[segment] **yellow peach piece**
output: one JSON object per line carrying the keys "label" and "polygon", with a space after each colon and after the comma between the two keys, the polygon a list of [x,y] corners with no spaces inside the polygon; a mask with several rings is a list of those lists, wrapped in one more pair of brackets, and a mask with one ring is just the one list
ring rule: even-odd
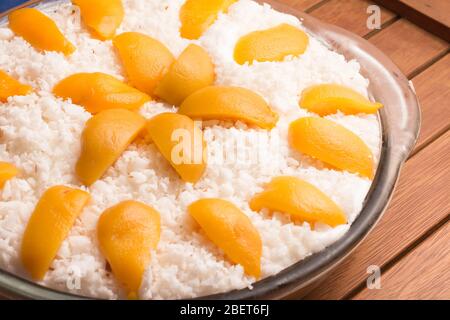
{"label": "yellow peach piece", "polygon": [[297,120],[290,124],[289,137],[291,146],[300,152],[322,161],[336,168],[358,174],[371,179],[374,174],[374,162],[372,152],[365,143],[354,133],[342,126],[330,120],[319,118],[305,117]]}
{"label": "yellow peach piece", "polygon": [[65,37],[61,32],[55,23],[55,22],[38,10],[33,8],[24,8],[13,11],[9,16],[9,26],[13,32],[23,38],[38,50],[47,51],[53,51],[60,52],[66,55],[72,54],[76,49]]}
{"label": "yellow peach piece", "polygon": [[50,188],[43,194],[30,218],[23,237],[20,254],[23,265],[30,275],[35,280],[42,280],[50,267],[63,241],[68,235],[76,219],[90,200],[90,194],[84,191],[64,186],[55,186]]}
{"label": "yellow peach piece", "polygon": [[288,56],[293,56],[297,57],[305,52],[309,42],[309,39],[306,33],[296,27],[286,24],[281,24],[281,25],[265,30],[253,32],[241,38],[236,45],[234,54],[234,58],[236,62],[242,65],[246,63],[252,64],[253,61],[264,62],[271,61],[269,62],[282,61]]}
{"label": "yellow peach piece", "polygon": [[19,174],[19,170],[12,164],[5,162],[0,162],[0,189],[4,187],[5,183]]}
{"label": "yellow peach piece", "polygon": [[181,105],[179,109],[179,114],[184,114],[192,118],[206,120],[239,120],[266,129],[272,129],[276,124],[278,120],[278,115],[272,111],[270,107],[261,96],[247,89],[238,87],[211,86],[200,90],[189,96]]}
{"label": "yellow peach piece", "polygon": [[9,97],[14,96],[22,96],[31,93],[32,87],[21,83],[4,72],[0,69],[0,102],[6,102]]}
{"label": "yellow peach piece", "polygon": [[262,242],[259,233],[250,220],[242,211],[233,204],[227,201],[219,199],[201,199],[191,204],[188,209],[189,213],[197,222],[210,240],[221,249],[222,249],[227,257],[233,262],[243,266],[245,273],[256,278],[260,278],[261,270],[260,264],[262,252]]}
{"label": "yellow peach piece", "polygon": [[124,9],[121,0],[72,0],[72,4],[79,6],[83,22],[89,27],[94,36],[102,40],[110,39],[114,37],[117,29],[121,24],[124,17]]}
{"label": "yellow peach piece", "polygon": [[202,130],[188,117],[180,114],[170,113],[164,113],[156,116],[149,120],[147,124],[147,132],[150,139],[155,144],[166,160],[168,160],[184,182],[196,183],[202,176],[206,168],[206,144],[203,138]]}
{"label": "yellow peach piece", "polygon": [[156,95],[169,103],[175,105],[181,104],[188,96],[201,89],[208,86],[213,85],[215,78],[214,66],[207,52],[201,47],[191,43],[183,52],[175,63],[170,68],[167,74],[162,79],[156,88],[155,93]]}
{"label": "yellow peach piece", "polygon": [[231,5],[238,0],[186,0],[180,11],[180,15],[181,27],[180,32],[182,37],[191,40],[198,39],[215,21],[220,13],[222,12],[226,13]]}
{"label": "yellow peach piece", "polygon": [[139,109],[142,105],[151,100],[148,95],[124,83],[110,75],[102,73],[79,73],[70,76],[62,80],[54,87],[53,92],[56,96],[66,99],[70,98],[73,103],[83,106],[90,113],[95,114],[104,110],[120,108],[132,110]]}
{"label": "yellow peach piece", "polygon": [[168,71],[175,60],[171,52],[159,41],[143,34],[135,32],[128,32],[116,36],[113,41],[115,47],[118,51],[122,62],[124,66],[130,82],[133,86],[146,93],[152,95],[158,83]]}
{"label": "yellow peach piece", "polygon": [[304,222],[305,221],[310,223],[321,222],[329,225],[332,227],[346,223],[347,219],[345,214],[341,208],[320,190],[311,184],[295,177],[284,176],[275,178],[266,186],[264,191],[253,198],[250,203],[250,208],[255,211],[260,211],[265,208],[273,212],[281,212],[289,214],[294,221]]}
{"label": "yellow peach piece", "polygon": [[97,231],[100,248],[110,265],[114,275],[122,285],[126,288],[129,299],[137,299],[143,275],[150,261],[151,255],[151,251],[156,249],[158,243],[160,238],[160,215],[156,210],[149,206],[136,201],[124,201],[104,211],[98,220]]}
{"label": "yellow peach piece", "polygon": [[142,131],[145,126],[146,121],[141,115],[125,109],[110,109],[101,112],[90,119],[87,123],[82,135],[82,148],[80,157],[76,165],[76,173],[81,182],[89,186],[102,177],[105,172],[121,155],[129,145]]}
{"label": "yellow peach piece", "polygon": [[384,106],[380,103],[372,102],[357,92],[347,87],[336,84],[322,84],[310,87],[304,90],[299,103],[300,107],[304,108],[319,115],[324,116],[337,113],[339,111],[345,114],[350,115],[363,113],[370,114],[375,113]]}

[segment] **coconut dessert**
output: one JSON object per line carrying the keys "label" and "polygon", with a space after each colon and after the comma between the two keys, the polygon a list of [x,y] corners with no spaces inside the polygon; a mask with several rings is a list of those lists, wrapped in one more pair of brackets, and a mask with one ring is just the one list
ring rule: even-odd
{"label": "coconut dessert", "polygon": [[45,2],[36,7],[13,11],[0,27],[0,268],[54,289],[97,298],[179,299],[196,297],[246,288],[329,246],[345,235],[360,212],[376,171],[380,150],[380,127],[376,112],[383,106],[368,99],[368,79],[362,77],[358,61],[348,61],[307,32],[297,17],[275,11],[269,5],[247,0],[75,0]]}

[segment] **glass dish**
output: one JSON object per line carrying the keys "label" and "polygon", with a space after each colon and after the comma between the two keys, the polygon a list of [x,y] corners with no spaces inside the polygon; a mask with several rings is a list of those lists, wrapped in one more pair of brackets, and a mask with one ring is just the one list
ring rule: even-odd
{"label": "glass dish", "polygon": [[[334,50],[342,54],[348,59],[355,59],[360,63],[362,74],[370,80],[369,95],[386,106],[378,113],[382,129],[382,143],[379,166],[371,188],[366,198],[362,211],[345,236],[324,250],[296,263],[277,274],[255,283],[252,290],[244,289],[203,297],[198,299],[279,299],[294,295],[299,298],[319,284],[321,280],[358,246],[381,218],[391,198],[402,167],[414,147],[419,134],[421,119],[420,107],[414,89],[408,80],[389,58],[367,41],[345,30],[322,22],[307,14],[270,0],[258,1],[268,3],[278,10],[299,17],[310,33]],[[86,298],[49,289],[4,271],[0,270],[0,295],[11,298],[34,299],[84,299]],[[43,1],[35,0],[24,3],[21,7],[60,0],[49,0]],[[7,12],[0,14],[0,25],[6,21]]]}

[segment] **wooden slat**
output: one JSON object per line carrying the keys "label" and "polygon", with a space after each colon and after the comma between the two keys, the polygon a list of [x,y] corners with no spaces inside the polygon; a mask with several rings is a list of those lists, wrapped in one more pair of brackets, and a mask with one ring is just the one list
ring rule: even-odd
{"label": "wooden slat", "polygon": [[444,219],[450,213],[450,191],[448,184],[450,177],[450,132],[448,132],[417,154],[406,164],[393,200],[388,210],[378,225],[363,243],[326,279],[322,285],[310,294],[307,298],[312,299],[342,299],[365,282],[367,275],[367,268],[371,265],[383,266],[401,253],[406,248],[423,235],[431,228]]}
{"label": "wooden slat", "polygon": [[381,276],[381,288],[376,290],[365,289],[354,297],[356,299],[450,299],[450,229],[450,223],[447,223],[437,231],[437,232],[420,244],[421,245],[396,264],[394,267]]}
{"label": "wooden slat", "polygon": [[421,12],[426,15],[442,23],[448,27],[450,27],[450,1],[436,0],[400,0],[404,3],[414,9]]}
{"label": "wooden slat", "polygon": [[420,27],[438,36],[447,41],[450,41],[450,1],[446,0],[374,0],[374,1],[407,19],[408,19]]}
{"label": "wooden slat", "polygon": [[422,107],[422,123],[421,134],[416,147],[417,151],[430,143],[435,137],[450,127],[450,109],[449,105],[450,97],[450,54],[447,54],[446,56],[421,73],[412,80]]}
{"label": "wooden slat", "polygon": [[[298,0],[293,7],[298,10],[304,11],[308,11],[310,9],[314,6],[322,2],[324,2],[324,0]],[[326,0],[325,1],[326,3]]]}
{"label": "wooden slat", "polygon": [[273,0],[276,2],[281,3],[288,6],[293,7],[299,2],[302,0]]}
{"label": "wooden slat", "polygon": [[407,76],[411,75],[417,69],[433,60],[437,56],[442,55],[449,47],[448,43],[416,26],[410,22],[404,19],[400,19],[372,37],[368,40],[375,45],[391,58]]}
{"label": "wooden slat", "polygon": [[403,2],[416,10],[421,12],[426,15],[431,17],[436,20],[441,22],[448,27],[450,26],[450,1],[440,0],[401,0]]}
{"label": "wooden slat", "polygon": [[[320,288],[313,292],[308,298],[336,299],[345,297],[365,281],[367,267],[372,264],[385,265],[400,254],[412,243],[418,239],[448,214],[449,209],[447,200],[441,190],[446,190],[446,183],[450,178],[448,170],[444,165],[448,160],[449,148],[442,152],[443,147],[449,145],[448,134],[438,140],[428,148],[423,150],[407,165],[392,205],[380,224],[356,252],[345,261]],[[379,47],[410,77],[444,55],[449,45],[402,19],[394,23],[373,36],[372,42]],[[450,91],[449,58],[445,57],[413,79],[423,110],[423,123],[422,134],[418,145],[420,149],[437,137],[448,127],[450,109],[448,105]],[[338,25],[363,36],[370,33],[366,26],[367,15],[366,10],[371,2],[359,0],[354,1],[330,0],[311,12],[313,15],[327,22]],[[422,187],[415,176],[418,171],[422,177],[433,177]],[[386,15],[382,10],[383,25],[394,20],[395,14]],[[434,194],[430,199],[419,204],[422,194]],[[431,163],[427,160],[440,150],[437,160]],[[403,235],[407,229],[409,234]],[[423,169],[425,162],[428,167]],[[435,182],[437,187],[433,188]]]}
{"label": "wooden slat", "polygon": [[[369,15],[367,11],[368,6],[375,4],[371,1],[365,0],[331,0],[310,13],[312,15],[324,21],[341,27],[357,34],[361,36],[365,36],[373,30],[368,29],[367,22]],[[395,14],[381,7],[381,22],[383,24],[395,18]]]}

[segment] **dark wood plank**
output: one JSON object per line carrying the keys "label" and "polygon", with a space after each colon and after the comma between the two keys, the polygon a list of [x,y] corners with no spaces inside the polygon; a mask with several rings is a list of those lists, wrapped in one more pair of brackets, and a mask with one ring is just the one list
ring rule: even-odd
{"label": "dark wood plank", "polygon": [[373,0],[411,21],[422,28],[449,42],[450,42],[450,1],[446,0]]}
{"label": "dark wood plank", "polygon": [[447,54],[446,56],[421,73],[412,80],[422,107],[422,125],[420,137],[416,147],[419,150],[428,144],[450,127],[450,109],[449,105],[450,97],[450,54]]}
{"label": "dark wood plank", "polygon": [[447,223],[394,266],[381,276],[381,288],[376,290],[365,289],[353,298],[358,300],[377,299],[450,299],[450,274],[449,270],[450,264],[450,223]]}
{"label": "dark wood plank", "polygon": [[414,156],[405,166],[393,200],[388,210],[378,225],[363,243],[325,280],[323,284],[309,295],[307,299],[342,299],[365,282],[368,275],[367,268],[372,265],[383,266],[402,253],[404,249],[422,237],[427,231],[447,217],[450,211],[450,191],[448,184],[450,177],[450,132],[448,132]]}
{"label": "dark wood plank", "polygon": [[[367,27],[367,21],[369,17],[367,10],[369,6],[375,4],[371,1],[365,0],[331,0],[310,13],[312,15],[324,21],[341,27],[362,36],[366,35],[373,31]],[[397,15],[381,7],[381,23],[384,24],[394,19]]]}
{"label": "dark wood plank", "polygon": [[391,58],[394,63],[396,63],[406,76],[410,76],[419,68],[433,60],[436,57],[441,55],[447,51],[449,47],[448,43],[418,27],[409,21],[404,19],[400,19],[370,38],[369,41],[375,45]]}
{"label": "dark wood plank", "polygon": [[421,12],[426,15],[436,20],[441,22],[448,27],[450,27],[450,1],[436,0],[402,0],[405,4],[416,10]]}

